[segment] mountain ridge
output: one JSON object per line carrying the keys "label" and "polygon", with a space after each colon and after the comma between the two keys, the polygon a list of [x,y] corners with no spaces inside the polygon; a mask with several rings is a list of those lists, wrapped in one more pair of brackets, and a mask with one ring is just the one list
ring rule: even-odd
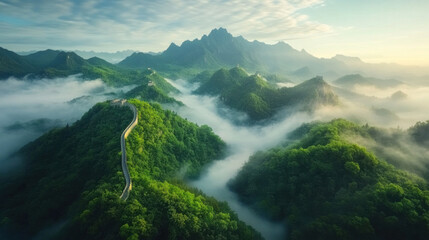
{"label": "mountain ridge", "polygon": [[308,75],[304,77],[294,76],[294,72],[307,67],[315,75],[321,75],[328,79],[333,80],[343,75],[359,73],[380,78],[389,78],[410,79],[421,82],[421,78],[429,73],[424,67],[403,66],[396,64],[381,64],[367,63],[356,57],[351,57],[340,54],[330,58],[318,58],[309,53],[305,49],[297,50],[290,45],[281,41],[275,44],[268,44],[255,40],[250,42],[241,36],[233,36],[224,28],[214,28],[208,35],[204,34],[198,39],[184,41],[179,45],[171,43],[168,48],[159,54],[153,55],[142,53],[130,55],[117,65],[132,68],[152,67],[172,78],[192,78],[200,72],[207,70],[212,71],[221,68],[230,68],[239,65],[253,72],[258,72],[262,74],[271,73],[279,74],[292,79],[294,82],[308,79]]}
{"label": "mountain ridge", "polygon": [[115,86],[121,86],[133,84],[146,84],[150,81],[156,83],[158,87],[166,93],[171,92],[177,92],[177,90],[155,71],[151,69],[124,69],[117,65],[112,64],[100,58],[96,57],[85,59],[73,52],[67,52],[55,50],[47,50],[36,52],[26,56],[21,56],[11,51],[0,48],[0,81],[5,80],[9,77],[28,77],[25,79],[53,78],[60,77],[65,77],[70,75],[81,74],[82,79],[95,79],[99,78],[107,84]]}
{"label": "mountain ridge", "polygon": [[242,67],[236,67],[228,70],[222,69],[217,71],[207,80],[202,83],[195,93],[200,94],[206,94],[220,97],[221,102],[230,107],[247,113],[252,121],[258,121],[271,118],[276,113],[287,108],[296,108],[306,111],[311,111],[320,105],[337,105],[339,102],[338,98],[333,91],[332,87],[324,81],[322,77],[316,77],[290,88],[276,88],[268,82],[259,74],[249,75]]}
{"label": "mountain ridge", "polygon": [[[276,44],[270,45],[257,41],[250,42],[241,36],[237,37],[233,37],[224,27],[218,29],[214,29],[207,35],[203,35],[200,39],[186,40],[179,46],[173,43],[162,53],[155,56],[142,53],[134,54],[120,62],[118,65],[131,68],[142,67],[149,67],[158,68],[159,71],[164,71],[168,72],[170,67],[174,69],[182,67],[191,67],[200,70],[211,70],[223,67],[232,67],[239,65],[252,70],[252,72],[259,71],[263,72],[278,71],[286,67],[290,72],[304,66],[295,63],[303,60],[314,61],[317,59],[304,51],[299,51],[292,48],[289,44],[282,42]],[[285,57],[279,57],[279,52],[286,53]],[[265,64],[269,60],[272,66]],[[285,65],[285,59],[289,63]],[[279,73],[286,73],[284,70]],[[296,64],[296,69],[292,66]],[[291,58],[295,59],[292,62]],[[174,67],[169,66],[174,64]]]}
{"label": "mountain ridge", "polygon": [[395,79],[381,79],[370,77],[365,77],[360,74],[349,74],[351,75],[346,75],[337,79],[333,83],[342,87],[351,88],[355,87],[359,85],[368,86],[373,86],[379,88],[383,88],[394,87],[399,85],[404,84],[404,83]]}
{"label": "mountain ridge", "polygon": [[121,169],[119,136],[132,117],[130,109],[113,106],[108,102],[98,103],[92,108],[78,121],[70,126],[53,130],[27,145],[18,153],[26,163],[25,170],[12,180],[0,175],[0,227],[7,227],[11,239],[17,233],[17,237],[32,238],[37,233],[66,219],[49,237],[57,239],[175,239],[262,239],[259,234],[239,220],[226,204],[206,196],[184,184],[177,173],[186,166],[186,176],[197,176],[203,167],[221,156],[225,148],[225,143],[206,125],[201,126],[191,123],[168,110],[164,110],[157,104],[150,104],[133,99],[128,101],[137,107],[140,121],[127,138],[126,147],[129,171],[133,182],[133,188],[127,201],[123,201],[118,197],[123,187],[123,177]]}

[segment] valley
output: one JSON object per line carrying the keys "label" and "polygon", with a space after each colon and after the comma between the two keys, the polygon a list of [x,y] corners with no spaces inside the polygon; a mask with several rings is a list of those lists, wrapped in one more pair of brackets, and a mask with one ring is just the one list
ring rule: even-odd
{"label": "valley", "polygon": [[[103,54],[118,63],[111,63],[98,57],[85,58],[74,52],[55,50],[32,51],[25,56],[0,47],[0,143],[5,149],[0,155],[0,238],[11,239],[293,239],[425,239],[429,234],[429,165],[427,93],[427,72],[419,68],[403,66],[387,71],[392,65],[366,63],[359,59],[340,55],[330,58],[318,58],[303,50],[297,50],[285,42],[270,44],[233,36],[224,28],[215,28],[208,34],[180,45],[173,43],[161,53],[123,52]],[[126,53],[131,53],[119,62],[115,57]],[[83,55],[96,53],[83,51]]]}

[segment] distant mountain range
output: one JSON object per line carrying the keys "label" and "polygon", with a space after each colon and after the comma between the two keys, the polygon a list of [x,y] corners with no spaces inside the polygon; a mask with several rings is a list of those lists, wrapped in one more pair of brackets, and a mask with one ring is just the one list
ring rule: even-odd
{"label": "distant mountain range", "polygon": [[359,74],[353,74],[351,75],[347,75],[340,78],[333,82],[337,85],[346,88],[352,88],[358,86],[358,85],[363,86],[373,86],[379,88],[383,88],[394,87],[405,83],[395,79],[381,79],[369,77],[365,77]]}
{"label": "distant mountain range", "polygon": [[429,75],[429,71],[422,67],[412,67],[395,64],[374,64],[366,63],[358,58],[339,55],[332,58],[317,58],[303,50],[299,51],[282,42],[272,45],[257,41],[249,41],[240,36],[234,38],[225,28],[213,29],[210,33],[192,41],[185,41],[179,46],[173,43],[163,52],[157,55],[142,53],[135,53],[121,61],[118,65],[129,68],[144,68],[151,67],[172,77],[187,77],[195,75],[203,70],[214,70],[222,67],[230,68],[238,65],[253,73],[258,72],[262,74],[275,73],[288,77],[294,82],[306,80],[317,75],[321,75],[328,79],[333,80],[348,74],[362,74],[380,78],[391,78],[413,80],[419,80],[424,75]]}
{"label": "distant mountain range", "polygon": [[115,66],[99,58],[93,58],[86,60],[79,56],[73,52],[67,52],[55,50],[48,50],[36,52],[25,56],[21,56],[6,49],[0,48],[0,78],[4,78],[12,76],[18,77],[22,77],[29,74],[46,77],[60,77],[75,74],[89,72],[90,69],[96,67],[100,68],[104,67],[111,68],[116,68]]}
{"label": "distant mountain range", "polygon": [[[256,41],[249,41],[240,36],[234,38],[225,28],[213,29],[210,33],[192,41],[186,40],[179,46],[173,43],[164,51],[160,53],[146,53],[136,52],[131,54],[132,50],[114,53],[103,53],[79,51],[73,52],[67,52],[55,50],[48,50],[37,52],[22,56],[0,47],[0,79],[12,76],[21,77],[30,74],[35,74],[49,77],[80,73],[90,77],[94,76],[109,78],[116,81],[119,76],[112,77],[112,72],[129,70],[140,71],[149,68],[155,69],[163,75],[172,78],[181,78],[190,79],[204,71],[214,72],[220,68],[229,68],[240,66],[252,73],[259,73],[263,76],[277,74],[280,79],[288,79],[293,82],[301,82],[318,75],[322,76],[330,82],[344,75],[357,74],[383,79],[398,79],[398,81],[410,81],[423,84],[429,75],[429,70],[421,67],[402,66],[397,64],[374,64],[366,63],[358,58],[339,55],[332,58],[316,58],[304,50],[299,51],[282,42],[272,45]],[[117,59],[125,58],[117,64],[113,64],[101,59],[103,58],[112,61],[113,56]],[[85,60],[81,57],[92,57]]]}
{"label": "distant mountain range", "polygon": [[341,61],[334,59],[320,59],[313,56],[304,51],[299,51],[294,49],[289,45],[283,42],[271,45],[256,41],[251,42],[240,36],[235,38],[223,28],[211,30],[210,35],[205,35],[200,39],[196,39],[192,41],[185,41],[179,46],[173,43],[165,51],[158,55],[154,55],[142,53],[135,53],[123,60],[117,65],[130,68],[144,68],[151,67],[170,74],[184,74],[193,73],[188,69],[192,69],[196,72],[203,70],[211,70],[223,67],[234,67],[238,65],[252,72],[271,73],[279,73],[285,75],[291,75],[298,70],[303,68],[312,69],[305,72],[323,73],[330,69],[347,69],[347,66]]}
{"label": "distant mountain range", "polygon": [[[114,52],[104,52],[88,51],[74,50],[73,52],[86,59],[93,58],[91,57],[96,57],[101,58],[109,62],[114,64],[119,62],[121,61],[136,51],[131,50],[127,50]],[[24,51],[20,52],[15,52],[18,54],[22,56],[24,56],[32,54],[37,52],[39,51]],[[159,53],[156,53],[150,52],[147,54],[151,54],[155,55]],[[64,51],[66,50],[61,50]]]}
{"label": "distant mountain range", "polygon": [[89,59],[85,59],[73,52],[67,52],[55,50],[48,50],[36,52],[25,56],[21,56],[11,51],[0,48],[0,81],[12,76],[17,77],[22,77],[26,76],[30,79],[63,77],[75,74],[81,74],[84,79],[95,79],[99,78],[109,85],[118,86],[133,84],[146,84],[150,81],[154,82],[161,89],[167,93],[171,91],[178,91],[173,87],[169,83],[152,69],[126,69],[110,63],[98,57],[93,57]]}

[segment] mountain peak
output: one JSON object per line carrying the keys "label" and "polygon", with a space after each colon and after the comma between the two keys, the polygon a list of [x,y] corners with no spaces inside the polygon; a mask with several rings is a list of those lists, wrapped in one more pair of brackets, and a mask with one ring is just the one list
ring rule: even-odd
{"label": "mountain peak", "polygon": [[307,83],[308,84],[326,85],[324,84],[328,85],[327,84],[324,80],[322,76],[317,76],[313,78],[304,82],[303,84]]}
{"label": "mountain peak", "polygon": [[172,42],[167,49],[167,50],[164,51],[174,51],[179,48],[179,46]]}
{"label": "mountain peak", "polygon": [[331,90],[331,86],[324,80],[322,76],[317,76],[315,77],[305,81],[302,83],[296,86],[295,88],[305,89],[309,90],[310,89],[319,89],[326,88],[330,90]]}
{"label": "mountain peak", "polygon": [[50,64],[50,67],[52,67],[64,70],[65,69],[75,69],[79,68],[86,63],[85,60],[75,53],[73,52],[69,52],[61,51]]}
{"label": "mountain peak", "polygon": [[233,36],[224,28],[221,27],[217,29],[216,28],[212,30],[208,36],[209,38],[222,39],[232,38]]}

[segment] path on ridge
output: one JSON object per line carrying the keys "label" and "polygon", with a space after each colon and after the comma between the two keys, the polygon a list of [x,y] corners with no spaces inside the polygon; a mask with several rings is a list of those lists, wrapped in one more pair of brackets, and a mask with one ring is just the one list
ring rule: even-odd
{"label": "path on ridge", "polygon": [[123,191],[120,197],[123,200],[127,200],[129,193],[132,188],[132,183],[129,172],[127,164],[126,148],[125,144],[125,140],[128,136],[132,129],[137,125],[138,121],[138,112],[136,108],[133,104],[131,104],[125,100],[112,100],[112,105],[126,106],[130,108],[133,112],[134,117],[132,121],[123,132],[121,136],[121,141],[122,163],[122,169],[125,179],[126,183]]}

